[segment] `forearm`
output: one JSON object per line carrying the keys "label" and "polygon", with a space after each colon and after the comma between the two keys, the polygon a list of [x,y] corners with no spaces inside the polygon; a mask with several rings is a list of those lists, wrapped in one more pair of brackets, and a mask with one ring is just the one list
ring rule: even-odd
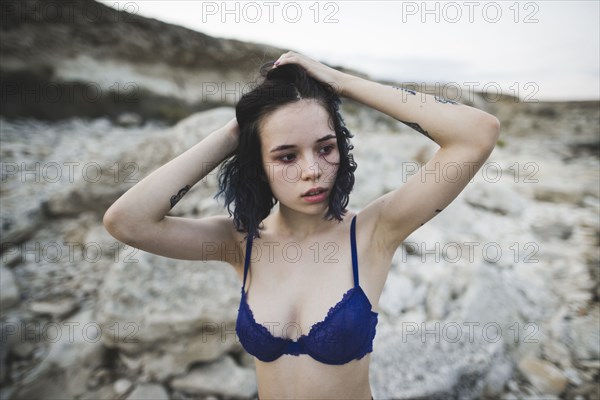
{"label": "forearm", "polygon": [[175,158],[152,172],[131,188],[112,204],[104,216],[105,226],[121,231],[132,228],[143,229],[148,226],[161,221],[186,192],[207,175],[231,154],[236,150],[237,140],[228,129],[228,125],[211,133],[200,142]]}
{"label": "forearm", "polygon": [[342,86],[342,96],[350,98],[386,114],[402,122],[428,137],[442,147],[453,146],[457,144],[463,144],[468,146],[479,145],[487,146],[495,144],[499,129],[499,122],[496,117],[481,110],[432,95],[385,85],[346,74]]}

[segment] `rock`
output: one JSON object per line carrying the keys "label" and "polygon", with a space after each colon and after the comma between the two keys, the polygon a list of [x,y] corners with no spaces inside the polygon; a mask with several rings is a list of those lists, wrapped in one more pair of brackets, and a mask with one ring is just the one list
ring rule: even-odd
{"label": "rock", "polygon": [[539,186],[534,191],[534,199],[538,201],[554,203],[566,203],[577,204],[583,201],[587,194],[584,192],[572,192],[559,189],[555,187],[551,187]]}
{"label": "rock", "polygon": [[[101,325],[121,324],[119,337],[112,338],[105,336],[108,344],[116,346],[133,354],[142,349],[151,349],[155,347],[155,343],[176,337],[180,342],[183,335],[196,335],[201,331],[206,337],[219,335],[210,333],[210,329],[215,326],[219,329],[222,323],[235,324],[236,308],[239,303],[238,278],[230,265],[222,262],[202,262],[170,259],[145,252],[140,250],[129,263],[123,262],[113,264],[107,273],[104,283],[99,292],[100,298],[96,310],[97,319]],[[228,348],[232,341],[223,342],[224,347]],[[131,324],[129,331],[125,330],[125,323]],[[133,319],[132,315],[144,316]]]}
{"label": "rock", "polygon": [[30,304],[29,308],[33,313],[40,314],[48,314],[60,318],[64,317],[68,315],[77,309],[78,305],[76,300],[70,297],[64,297],[62,298],[54,299],[50,299],[46,301],[35,301]]}
{"label": "rock", "polygon": [[389,315],[397,317],[405,311],[411,309],[416,304],[421,304],[425,291],[425,284],[417,289],[411,280],[395,271],[391,271],[388,278],[380,299],[380,308]]}
{"label": "rock", "polygon": [[460,298],[459,302],[449,314],[448,319],[462,321],[472,321],[482,327],[490,340],[498,340],[498,336],[502,336],[509,350],[517,356],[524,352],[539,351],[540,341],[544,339],[545,331],[538,325],[529,322],[548,319],[551,315],[550,310],[558,306],[558,301],[549,292],[541,278],[534,276],[521,277],[514,270],[498,269],[494,268],[492,264],[480,263],[474,268],[470,283],[465,294]]}
{"label": "rock", "polygon": [[48,353],[36,367],[32,370],[20,381],[16,384],[14,400],[38,398],[75,398],[88,392],[88,381],[93,375],[95,370],[102,366],[104,351],[101,341],[102,332],[98,329],[98,325],[91,318],[92,310],[83,310],[66,323],[54,325],[60,336],[50,336],[51,329],[41,330],[45,339],[50,340]]}
{"label": "rock", "polygon": [[[80,176],[63,190],[53,193],[42,203],[46,215],[52,218],[74,216],[87,211],[93,211],[102,216],[114,201],[141,179],[160,166],[165,164],[226,123],[234,115],[232,107],[222,107],[191,116],[169,130],[157,130],[144,136],[135,137],[130,146],[123,147],[120,152],[115,152],[113,148],[107,146],[99,156],[100,162],[86,163],[87,173]],[[182,208],[178,202],[177,211]],[[216,183],[216,176],[211,179]]]}
{"label": "rock", "polygon": [[114,387],[114,391],[118,396],[122,396],[125,394],[132,388],[133,384],[130,380],[122,378],[114,382],[113,389]]}
{"label": "rock", "polygon": [[111,399],[117,399],[118,397],[114,390],[113,385],[107,384],[106,385],[93,389],[91,388],[83,395],[78,399],[85,400]]}
{"label": "rock", "polygon": [[13,267],[22,261],[22,256],[20,251],[19,246],[13,245],[8,245],[4,247],[5,252],[2,254],[3,262],[4,266],[9,267]]}
{"label": "rock", "polygon": [[564,391],[567,383],[567,379],[560,369],[556,368],[553,364],[530,355],[526,355],[518,364],[519,371],[544,395],[558,395]]}
{"label": "rock", "polygon": [[423,263],[440,262],[442,259],[442,254],[441,249],[448,241],[445,233],[432,224],[427,224],[422,226],[410,234],[402,244],[404,253],[410,255],[417,255],[422,262]]}
{"label": "rock", "polygon": [[513,217],[519,216],[527,204],[520,194],[503,182],[499,182],[493,185],[488,182],[474,182],[464,194],[464,198],[467,203],[475,207],[484,209],[488,211]]}
{"label": "rock", "polygon": [[163,381],[174,375],[185,373],[187,367],[193,363],[215,360],[239,345],[234,331],[239,301],[239,281],[233,269],[228,264],[220,262],[202,262],[171,259],[140,251],[135,256],[135,263],[123,262],[112,264],[99,291],[99,300],[96,304],[96,318],[103,330],[111,330],[114,334],[102,337],[107,345],[128,353],[119,355],[133,371],[139,371],[146,380]]}
{"label": "rock", "polygon": [[568,379],[569,383],[574,384],[572,385],[578,386],[582,384],[583,382],[578,373],[576,369],[572,368],[567,368],[563,370],[563,372],[564,376]]}
{"label": "rock", "polygon": [[11,249],[11,247],[17,246],[34,235],[37,230],[40,229],[45,220],[42,210],[37,206],[27,206],[27,204],[14,199],[3,197],[3,208],[12,210],[12,213],[2,213],[0,216],[0,244],[3,249]]}
{"label": "rock", "polygon": [[221,360],[205,365],[193,368],[189,373],[184,376],[174,378],[169,385],[175,390],[194,395],[204,396],[209,395],[216,395],[228,397],[250,397],[256,395],[257,391],[256,379],[256,375],[253,369],[238,367],[230,356],[225,356]]}
{"label": "rock", "polygon": [[571,355],[568,348],[565,345],[558,341],[553,339],[549,339],[543,342],[543,353],[546,359],[562,367],[563,368],[567,368],[571,367]]}
{"label": "rock", "polygon": [[[97,232],[102,225],[98,224],[102,221],[98,217],[98,215],[90,211],[79,213],[78,218],[74,219],[60,220],[63,224],[61,227],[61,232],[64,241],[69,243],[75,248],[79,250],[87,246],[95,246],[97,243],[94,236],[91,241],[88,237],[91,232]],[[110,238],[114,239],[107,232],[102,239],[106,240]]]}
{"label": "rock", "polygon": [[508,354],[504,354],[503,356],[499,356],[492,365],[486,376],[485,381],[484,394],[492,398],[496,398],[503,394],[507,382],[512,378],[514,369],[513,366],[512,361]]}
{"label": "rock", "polygon": [[142,354],[130,355],[124,352],[119,352],[118,355],[120,361],[124,364],[126,368],[130,370],[131,372],[136,374],[139,373],[142,367]]}
{"label": "rock", "polygon": [[162,385],[156,384],[142,383],[144,384],[138,384],[128,397],[127,396],[126,400],[146,400],[150,399],[155,400],[169,400],[168,393]]}
{"label": "rock", "polygon": [[580,360],[579,359],[578,364],[585,368],[589,368],[595,370],[600,370],[600,360],[598,359],[594,359],[596,360]]}
{"label": "rock", "polygon": [[566,344],[571,350],[574,356],[578,359],[600,359],[600,332],[598,328],[600,325],[600,309],[597,305],[590,309],[588,314],[583,316],[579,316],[572,319],[566,324],[563,333],[563,337]]}
{"label": "rock", "polygon": [[107,232],[105,226],[98,224],[96,224],[86,231],[80,243],[85,244],[90,249],[94,248],[98,249],[102,256],[112,261],[116,260],[118,261],[127,257],[127,255],[133,254],[135,250],[121,242],[117,240]]}
{"label": "rock", "polygon": [[10,353],[14,358],[21,359],[28,359],[40,345],[41,338],[39,329],[35,329],[35,324],[25,320],[18,314],[10,316],[6,321],[1,322],[1,328],[2,338],[1,336],[2,346],[0,349],[0,354],[5,358]]}
{"label": "rock", "polygon": [[107,386],[111,386],[113,385],[108,385],[112,379],[111,375],[111,371],[107,368],[101,367],[94,370],[91,376],[87,382],[87,386],[89,389],[96,390],[103,387]]}
{"label": "rock", "polygon": [[143,119],[142,118],[139,114],[135,113],[128,112],[124,112],[119,115],[116,121],[118,125],[125,127],[137,126],[141,124]]}
{"label": "rock", "polygon": [[[175,375],[185,374],[189,366],[199,361],[208,362],[216,359],[222,355],[224,350],[228,352],[236,344],[234,338],[227,339],[231,334],[224,331],[215,330],[216,325],[211,326],[207,324],[206,329],[195,335],[179,337],[175,340],[160,343],[160,351],[146,351],[142,354],[140,359],[141,369],[140,375],[144,380],[165,381]],[[226,347],[222,342],[228,342],[232,347]],[[236,325],[230,325],[232,330]]]}
{"label": "rock", "polygon": [[15,281],[12,271],[2,265],[0,268],[0,313],[4,314],[10,308],[19,303],[20,297],[19,289]]}
{"label": "rock", "polygon": [[484,390],[490,369],[504,356],[502,340],[494,343],[483,340],[481,328],[474,327],[470,334],[468,327],[449,320],[443,321],[427,321],[425,325],[414,324],[406,324],[403,330],[397,328],[378,331],[374,346],[376,350],[372,356],[371,377],[374,398],[414,399],[418,398],[437,399],[447,399],[451,398],[470,399],[480,398]]}
{"label": "rock", "polygon": [[429,319],[445,319],[450,309],[452,298],[452,287],[450,282],[452,278],[450,273],[446,274],[439,274],[439,278],[431,282],[426,293],[426,306]]}
{"label": "rock", "polygon": [[14,353],[14,349],[20,341],[21,329],[21,321],[18,316],[13,315],[4,320],[0,321],[0,383],[3,387],[8,375],[6,363],[9,353]]}
{"label": "rock", "polygon": [[546,241],[551,239],[566,240],[572,236],[573,232],[573,225],[560,220],[543,220],[541,221],[535,221],[531,227],[532,231],[542,239]]}
{"label": "rock", "polygon": [[35,354],[35,351],[39,348],[39,344],[34,341],[20,341],[11,348],[11,354],[21,359],[27,359],[31,357]]}
{"label": "rock", "polygon": [[553,318],[551,322],[551,334],[555,339],[568,348],[573,357],[580,366],[582,362],[589,360],[598,360],[600,350],[598,326],[600,325],[599,308],[596,304],[591,309],[587,310],[587,314],[574,316],[568,314],[568,310],[564,305],[561,309]]}
{"label": "rock", "polygon": [[598,382],[587,382],[573,389],[571,392],[574,396],[581,396],[584,400],[591,399],[598,399]]}

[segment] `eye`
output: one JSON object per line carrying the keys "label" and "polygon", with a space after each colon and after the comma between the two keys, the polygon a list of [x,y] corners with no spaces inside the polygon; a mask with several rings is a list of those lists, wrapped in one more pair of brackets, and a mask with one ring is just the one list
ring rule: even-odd
{"label": "eye", "polygon": [[322,148],[320,149],[322,150],[326,150],[321,153],[322,154],[327,154],[331,153],[331,151],[336,147],[333,145],[329,145]]}
{"label": "eye", "polygon": [[294,157],[294,154],[287,154],[283,156],[278,158],[281,161],[285,163],[288,163],[294,160],[289,159],[284,159],[287,157]]}

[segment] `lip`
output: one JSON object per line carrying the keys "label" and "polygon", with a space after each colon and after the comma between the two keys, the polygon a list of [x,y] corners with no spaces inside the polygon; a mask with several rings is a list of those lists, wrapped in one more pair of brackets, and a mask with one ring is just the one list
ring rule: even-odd
{"label": "lip", "polygon": [[[306,191],[301,197],[316,197],[314,196],[308,196],[308,193],[316,191],[319,191],[326,192],[328,189],[321,187],[315,187]],[[321,192],[319,195],[322,194]]]}
{"label": "lip", "polygon": [[322,202],[326,200],[328,195],[328,190],[324,190],[324,191],[316,195],[309,196],[307,195],[303,195],[302,197],[305,202],[312,203],[318,203]]}

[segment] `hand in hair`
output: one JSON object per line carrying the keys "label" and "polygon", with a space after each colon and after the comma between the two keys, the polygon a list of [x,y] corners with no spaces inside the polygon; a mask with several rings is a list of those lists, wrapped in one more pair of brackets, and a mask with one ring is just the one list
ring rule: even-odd
{"label": "hand in hair", "polygon": [[335,90],[339,96],[344,96],[344,88],[346,81],[352,77],[352,76],[332,68],[323,64],[304,55],[292,51],[288,51],[280,56],[273,66],[275,68],[287,64],[297,64],[303,67],[311,77],[321,82],[330,84]]}

